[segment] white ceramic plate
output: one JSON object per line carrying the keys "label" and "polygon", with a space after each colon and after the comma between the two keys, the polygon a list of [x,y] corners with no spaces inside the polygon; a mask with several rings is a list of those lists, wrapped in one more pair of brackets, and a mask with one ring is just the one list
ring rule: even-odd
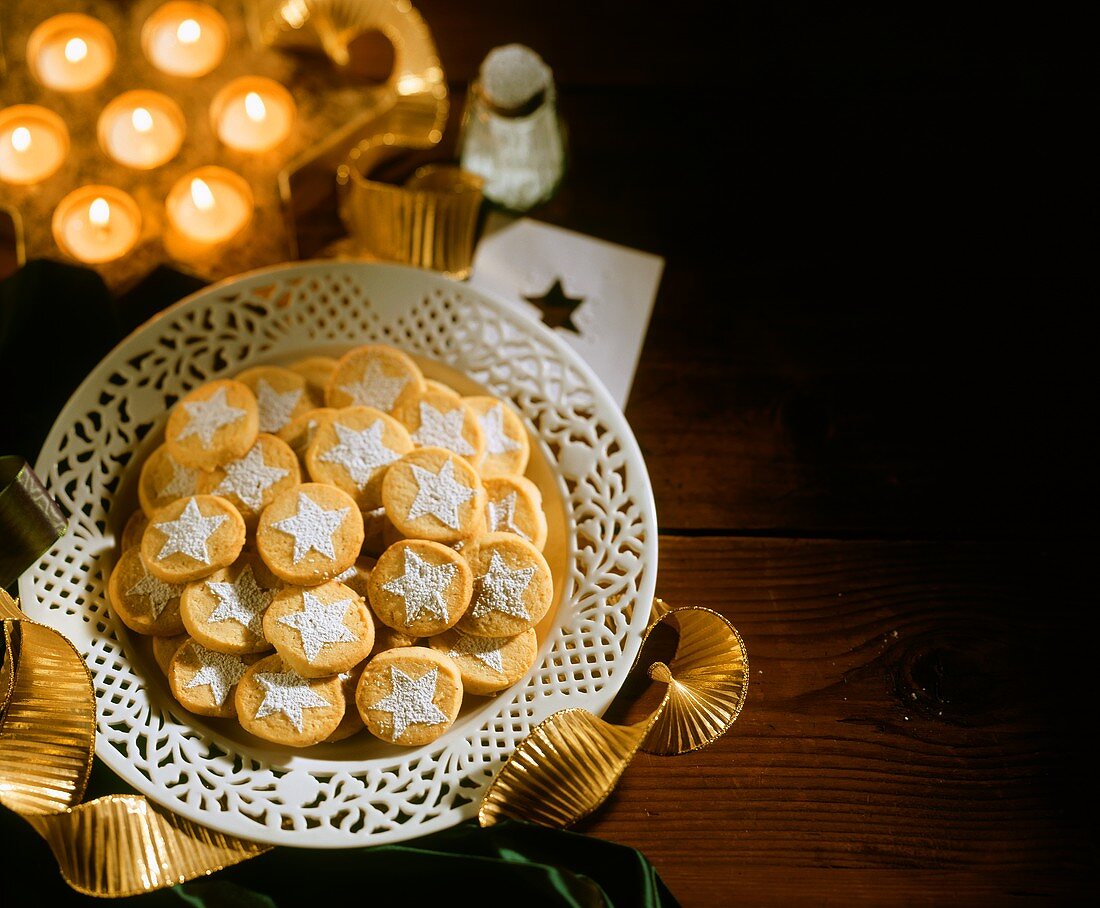
{"label": "white ceramic plate", "polygon": [[[556,710],[580,706],[600,715],[618,691],[634,658],[649,614],[657,570],[657,528],[650,484],[637,444],[624,418],[591,370],[553,332],[493,300],[434,274],[394,266],[317,262],[265,270],[209,288],[174,306],[127,338],[89,375],[58,416],[35,469],[71,517],[70,532],[20,582],[24,612],[66,634],[85,657],[94,680],[99,709],[96,754],[132,786],[177,813],[223,832],[269,843],[310,847],[348,847],[399,841],[447,827],[474,815],[486,783],[531,728]],[[421,748],[398,748],[362,734],[343,742],[296,751],[253,739],[234,722],[196,717],[175,704],[146,644],[112,616],[104,593],[122,523],[136,505],[134,470],[126,470],[158,444],[169,407],[191,387],[262,362],[287,362],[310,353],[335,354],[363,342],[387,342],[444,365],[438,373],[460,382],[457,372],[518,406],[535,441],[532,472],[547,496],[552,538],[547,550],[556,578],[557,605],[541,626],[538,660],[525,678],[495,698],[468,698],[455,725],[440,740]]]}

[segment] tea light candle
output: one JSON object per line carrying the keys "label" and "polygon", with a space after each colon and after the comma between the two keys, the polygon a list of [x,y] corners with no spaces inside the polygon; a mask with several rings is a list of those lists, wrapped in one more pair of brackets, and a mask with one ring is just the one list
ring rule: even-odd
{"label": "tea light candle", "polygon": [[52,223],[53,235],[61,250],[78,261],[89,264],[105,263],[119,258],[134,248],[140,236],[141,224],[140,211],[134,199],[122,190],[106,185],[91,185],[80,188],[63,198],[54,212]]}
{"label": "tea light candle", "polygon": [[112,70],[116,59],[116,44],[110,31],[104,23],[87,15],[76,13],[67,13],[48,18],[33,30],[27,42],[27,60],[33,76],[46,87],[63,92],[74,92],[88,90],[102,83]]}
{"label": "tea light candle", "polygon": [[13,184],[26,185],[40,182],[55,173],[64,161],[69,147],[69,136],[65,124],[57,114],[45,108],[34,105],[16,105],[0,111],[0,180]]}
{"label": "tea light candle", "polygon": [[100,114],[97,130],[100,145],[109,156],[120,163],[138,169],[152,169],[172,159],[178,153],[184,138],[186,125],[183,113],[178,104],[166,95],[152,91],[136,90],[123,93],[108,104]]}
{"label": "tea light candle", "polygon": [[251,220],[254,204],[252,193],[246,181],[236,173],[221,167],[207,166],[188,173],[176,183],[168,194],[165,205],[168,221],[177,232],[195,244],[209,246],[226,242],[241,231]]}
{"label": "tea light candle", "polygon": [[173,0],[155,10],[143,25],[141,38],[143,50],[152,64],[163,72],[176,76],[199,77],[213,70],[223,59],[229,41],[229,30],[225,18],[210,5],[186,0]]}
{"label": "tea light candle", "polygon": [[229,82],[216,96],[211,106],[211,115],[215,131],[222,142],[231,148],[247,152],[257,153],[269,150],[284,140],[289,134],[296,115],[296,107],[288,90],[275,80],[259,77],[242,77]]}

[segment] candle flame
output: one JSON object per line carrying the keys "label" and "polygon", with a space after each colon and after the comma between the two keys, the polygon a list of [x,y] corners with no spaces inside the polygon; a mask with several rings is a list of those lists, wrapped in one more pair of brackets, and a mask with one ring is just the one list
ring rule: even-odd
{"label": "candle flame", "polygon": [[10,137],[11,144],[16,152],[25,152],[29,147],[31,143],[31,134],[28,128],[20,126],[13,130]]}
{"label": "candle flame", "polygon": [[138,107],[133,110],[131,118],[134,129],[139,133],[147,133],[153,128],[153,120],[152,116],[148,110],[142,107]]}
{"label": "candle flame", "polygon": [[193,178],[190,189],[193,202],[200,211],[208,211],[214,207],[215,201],[214,197],[207,183],[200,178]]}
{"label": "candle flame", "polygon": [[67,61],[74,64],[84,60],[88,53],[88,46],[85,40],[78,37],[74,37],[67,42],[64,49],[64,55]]}
{"label": "candle flame", "polygon": [[105,198],[98,197],[90,203],[88,216],[91,224],[97,227],[104,227],[108,224],[110,217],[110,207]]}
{"label": "candle flame", "polygon": [[280,12],[283,19],[292,29],[300,29],[308,20],[310,16],[310,10],[305,0],[287,0]]}
{"label": "candle flame", "polygon": [[180,43],[185,44],[193,44],[198,41],[202,33],[200,24],[194,19],[189,18],[181,21],[177,29],[177,38]]}
{"label": "candle flame", "polygon": [[244,103],[247,116],[254,122],[260,122],[266,117],[266,107],[262,99],[258,93],[254,92],[247,92]]}

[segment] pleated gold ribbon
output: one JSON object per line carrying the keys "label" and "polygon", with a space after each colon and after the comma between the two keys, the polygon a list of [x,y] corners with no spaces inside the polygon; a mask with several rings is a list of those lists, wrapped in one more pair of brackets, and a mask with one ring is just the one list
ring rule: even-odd
{"label": "pleated gold ribbon", "polygon": [[[49,844],[65,881],[80,893],[113,898],[152,891],[212,873],[267,851],[268,847],[207,829],[134,795],[112,795],[81,804],[94,753],[96,710],[93,683],[83,659],[70,642],[54,630],[27,619],[7,592],[0,588],[0,620],[3,626],[4,656],[0,671],[0,804],[23,817]],[[650,677],[668,685],[659,708],[638,724],[615,726],[579,708],[550,715],[522,742],[485,793],[478,817],[484,827],[508,817],[559,827],[570,825],[595,810],[609,795],[638,749],[666,756],[684,753],[707,745],[729,729],[744,704],[748,680],[747,656],[739,633],[719,614],[703,608],[670,609],[657,599],[646,640],[658,625],[668,623],[680,632],[676,655],[667,665],[658,661],[649,667]],[[0,584],[8,585],[65,531],[64,518],[29,468],[17,458],[0,458]]]}

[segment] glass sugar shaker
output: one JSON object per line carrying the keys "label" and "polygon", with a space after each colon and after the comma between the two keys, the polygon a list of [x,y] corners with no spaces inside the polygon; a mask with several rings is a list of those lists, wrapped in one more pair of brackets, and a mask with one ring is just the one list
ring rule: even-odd
{"label": "glass sugar shaker", "polygon": [[552,71],[536,52],[523,45],[513,44],[496,48],[488,54],[469,90],[460,139],[460,161],[462,168],[482,176],[485,181],[483,193],[491,201],[512,211],[525,211],[551,198],[560,182],[564,170],[565,148],[564,128],[557,114],[555,88]]}

